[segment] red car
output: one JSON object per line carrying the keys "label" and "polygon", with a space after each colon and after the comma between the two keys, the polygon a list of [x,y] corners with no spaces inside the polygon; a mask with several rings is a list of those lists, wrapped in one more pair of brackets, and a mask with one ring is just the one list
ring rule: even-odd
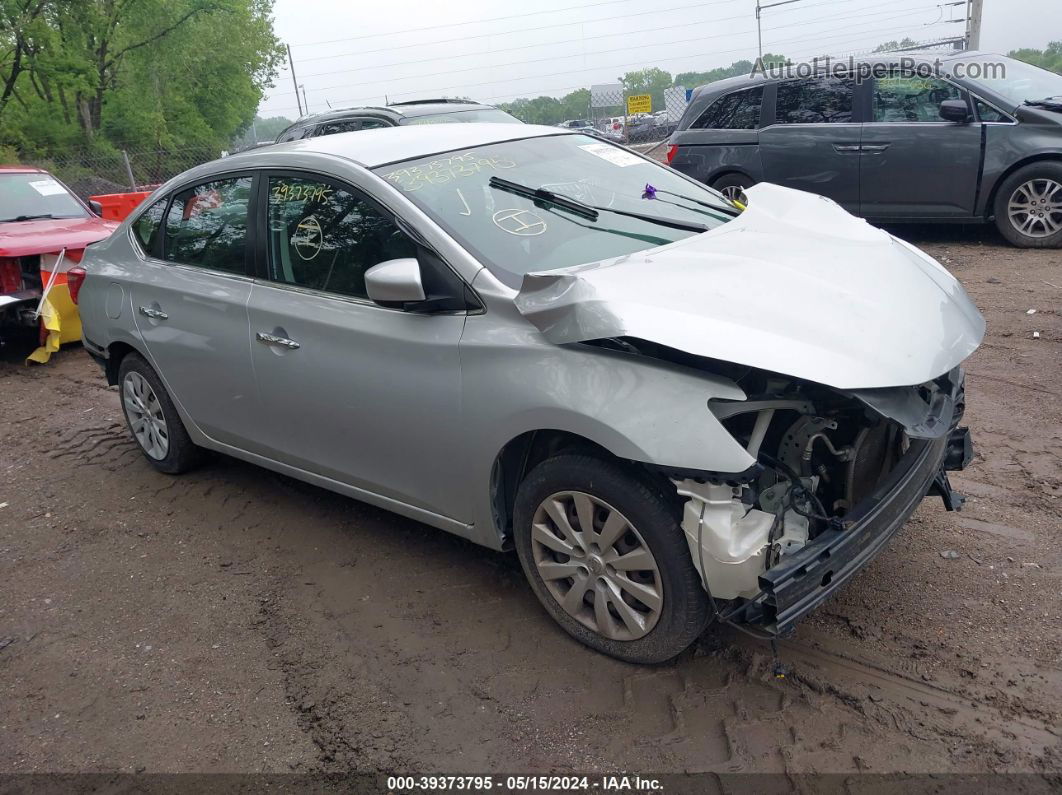
{"label": "red car", "polygon": [[[40,327],[43,347],[32,357],[43,362],[61,343],[80,339],[80,319],[69,295],[67,270],[80,262],[85,246],[108,237],[118,223],[99,218],[96,209],[89,206],[45,170],[24,166],[0,166],[0,345],[6,333],[18,328]],[[48,301],[41,301],[46,292]]]}

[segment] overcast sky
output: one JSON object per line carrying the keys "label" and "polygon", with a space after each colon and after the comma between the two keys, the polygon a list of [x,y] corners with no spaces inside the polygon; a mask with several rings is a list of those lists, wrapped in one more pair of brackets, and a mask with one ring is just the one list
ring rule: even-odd
{"label": "overcast sky", "polygon": [[[433,96],[468,96],[491,104],[521,96],[560,95],[594,83],[610,83],[627,71],[654,65],[672,72],[702,71],[756,55],[755,0],[534,0],[527,2],[412,0],[275,0],[275,31],[292,48],[298,82],[305,85],[310,110],[405,100]],[[826,53],[841,55],[868,50],[882,42],[908,36],[920,42],[963,34],[963,23],[964,6],[948,6],[949,0],[803,0],[763,12],[763,51],[780,52],[796,60]],[[1062,2],[1058,0],[985,0],[981,49],[1003,52],[1020,47],[1044,48],[1051,38],[1062,38]],[[290,72],[285,67],[260,108],[261,117],[299,115]]]}

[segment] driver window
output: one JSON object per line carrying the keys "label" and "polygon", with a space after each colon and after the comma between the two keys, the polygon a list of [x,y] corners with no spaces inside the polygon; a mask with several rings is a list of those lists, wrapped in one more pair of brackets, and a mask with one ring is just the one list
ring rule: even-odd
{"label": "driver window", "polygon": [[382,212],[364,198],[328,182],[298,177],[270,176],[268,188],[268,256],[269,278],[274,281],[359,298],[367,298],[364,276],[366,270],[386,260],[417,256],[416,245]]}
{"label": "driver window", "polygon": [[887,123],[941,123],[940,106],[944,100],[964,100],[962,92],[956,87],[938,78],[903,75],[896,75],[876,80],[873,101],[873,121]]}

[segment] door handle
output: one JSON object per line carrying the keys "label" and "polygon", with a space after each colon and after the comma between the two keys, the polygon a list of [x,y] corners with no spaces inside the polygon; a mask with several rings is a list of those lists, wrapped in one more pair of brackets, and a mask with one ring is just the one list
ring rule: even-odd
{"label": "door handle", "polygon": [[863,152],[870,154],[879,154],[885,152],[889,148],[890,144],[886,143],[887,144],[875,145],[864,145],[861,147]]}
{"label": "door handle", "polygon": [[140,306],[139,309],[140,314],[152,319],[164,320],[168,319],[168,315],[164,312],[162,310],[144,306]]}
{"label": "door handle", "polygon": [[300,344],[293,340],[275,335],[261,332],[256,332],[256,338],[258,341],[268,345],[274,345],[294,350],[300,348]]}
{"label": "door handle", "polygon": [[841,153],[858,153],[861,148],[859,144],[835,144],[832,145],[836,152]]}

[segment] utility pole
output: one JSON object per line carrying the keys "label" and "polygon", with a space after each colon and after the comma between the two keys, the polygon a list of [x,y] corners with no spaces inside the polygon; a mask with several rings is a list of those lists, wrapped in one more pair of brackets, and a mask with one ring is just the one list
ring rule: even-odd
{"label": "utility pole", "polygon": [[302,104],[304,109],[306,113],[309,113],[308,101],[306,97],[305,85],[301,83],[299,87],[302,92]]}
{"label": "utility pole", "polygon": [[289,64],[289,69],[291,73],[293,84],[295,91],[300,117],[303,115],[303,109],[302,100],[299,93],[299,86],[296,78],[290,46],[291,45],[286,45]]}
{"label": "utility pole", "polygon": [[966,45],[966,50],[979,50],[980,46],[983,10],[983,0],[968,0],[967,12]]}
{"label": "utility pole", "polygon": [[761,22],[761,11],[770,8],[799,2],[802,0],[783,0],[766,4],[761,4],[761,0],[756,0],[755,16],[756,20],[758,43],[758,56],[762,60],[763,52]]}

